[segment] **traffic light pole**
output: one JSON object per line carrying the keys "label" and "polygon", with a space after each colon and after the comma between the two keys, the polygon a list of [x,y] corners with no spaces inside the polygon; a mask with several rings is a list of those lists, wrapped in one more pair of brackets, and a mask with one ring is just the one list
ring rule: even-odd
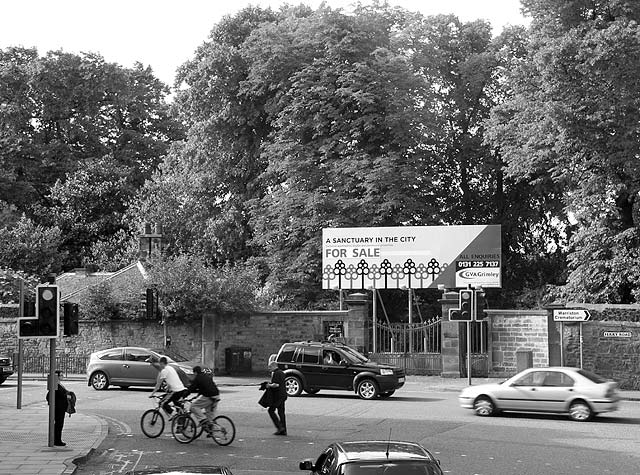
{"label": "traffic light pole", "polygon": [[[21,410],[22,402],[22,390],[23,376],[22,372],[23,360],[23,340],[18,338],[18,378],[17,393],[16,408]],[[19,285],[19,318],[25,317],[24,304],[24,281],[20,278]]]}
{"label": "traffic light pole", "polygon": [[55,380],[56,362],[56,338],[49,338],[50,346],[50,372],[48,380],[49,396],[49,409],[48,442],[48,447],[53,447],[54,445],[55,404],[55,390],[58,388]]}

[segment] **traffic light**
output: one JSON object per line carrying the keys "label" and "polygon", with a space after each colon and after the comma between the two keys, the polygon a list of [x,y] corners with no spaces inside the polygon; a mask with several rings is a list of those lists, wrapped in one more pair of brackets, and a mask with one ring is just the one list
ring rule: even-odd
{"label": "traffic light", "polygon": [[157,298],[154,288],[146,288],[146,319],[152,319],[157,316],[156,308]]}
{"label": "traffic light", "polygon": [[44,284],[36,287],[36,304],[38,319],[38,336],[45,337],[57,337],[59,333],[59,289],[57,285]]}
{"label": "traffic light", "polygon": [[486,299],[486,296],[484,292],[476,292],[476,319],[481,320],[487,318],[488,315],[486,311],[488,307],[488,303]]}
{"label": "traffic light", "polygon": [[79,321],[79,305],[74,303],[68,302],[63,303],[63,317],[64,323],[63,332],[64,336],[69,336],[78,335],[79,329],[78,321]]}
{"label": "traffic light", "polygon": [[473,310],[474,290],[461,290],[459,294],[459,308],[461,315],[461,319],[467,321],[473,320]]}

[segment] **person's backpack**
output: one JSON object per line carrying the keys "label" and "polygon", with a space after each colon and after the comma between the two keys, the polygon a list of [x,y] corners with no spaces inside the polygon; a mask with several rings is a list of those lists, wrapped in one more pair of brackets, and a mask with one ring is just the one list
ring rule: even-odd
{"label": "person's backpack", "polygon": [[178,375],[182,383],[185,387],[189,387],[191,383],[191,381],[187,375],[184,370],[183,370],[178,366],[171,366],[174,368]]}

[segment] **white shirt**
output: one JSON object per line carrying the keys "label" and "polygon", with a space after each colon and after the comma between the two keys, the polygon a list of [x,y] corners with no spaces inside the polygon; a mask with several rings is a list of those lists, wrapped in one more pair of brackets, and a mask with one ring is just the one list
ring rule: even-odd
{"label": "white shirt", "polygon": [[164,369],[161,370],[158,376],[159,380],[165,380],[167,384],[168,390],[172,392],[182,391],[186,389],[176,371],[173,367],[167,365]]}

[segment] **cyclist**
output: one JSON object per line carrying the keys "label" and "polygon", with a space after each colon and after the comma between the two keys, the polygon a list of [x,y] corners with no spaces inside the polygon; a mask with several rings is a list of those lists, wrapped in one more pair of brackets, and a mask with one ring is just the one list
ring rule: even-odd
{"label": "cyclist", "polygon": [[168,361],[166,357],[162,356],[159,361],[160,372],[157,377],[157,382],[152,393],[149,397],[152,398],[161,386],[163,381],[166,383],[167,389],[167,393],[161,401],[161,406],[170,417],[172,415],[173,409],[170,405],[172,402],[177,405],[180,405],[179,400],[185,396],[188,392],[175,369],[168,365]]}
{"label": "cyclist", "polygon": [[198,392],[198,397],[192,402],[191,409],[192,414],[197,423],[203,425],[205,418],[209,423],[213,422],[213,416],[219,400],[219,391],[214,381],[211,373],[204,373],[199,365],[192,368],[195,376],[191,384],[188,389],[189,393]]}

